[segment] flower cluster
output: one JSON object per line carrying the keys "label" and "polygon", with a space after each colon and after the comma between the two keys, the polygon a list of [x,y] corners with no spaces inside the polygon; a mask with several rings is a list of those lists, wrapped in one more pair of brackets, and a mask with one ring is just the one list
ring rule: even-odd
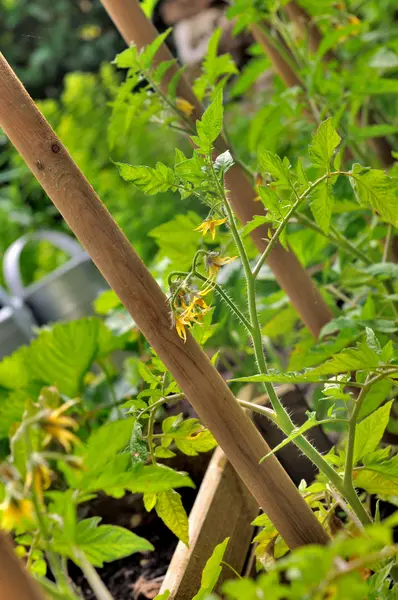
{"label": "flower cluster", "polygon": [[[0,524],[1,528],[8,531],[15,530],[23,530],[36,521],[35,510],[44,504],[44,493],[51,485],[54,475],[48,463],[50,459],[64,459],[75,466],[75,457],[69,457],[58,452],[48,452],[47,447],[52,443],[58,444],[68,453],[72,450],[72,444],[80,441],[71,430],[78,428],[76,420],[63,414],[76,403],[75,399],[63,402],[56,388],[42,388],[38,403],[34,405],[37,411],[33,414],[27,411],[26,417],[16,429],[14,436],[14,446],[25,442],[26,464],[22,471],[7,462],[0,464],[0,480],[4,483],[5,491],[5,498],[0,507]],[[36,440],[34,449],[30,447],[32,439]]]}
{"label": "flower cluster", "polygon": [[212,285],[210,284],[200,291],[192,290],[194,289],[182,289],[177,293],[175,311],[173,314],[173,320],[178,334],[185,342],[187,338],[186,331],[186,327],[190,328],[195,324],[201,324],[205,315],[210,309],[203,297],[211,291]]}

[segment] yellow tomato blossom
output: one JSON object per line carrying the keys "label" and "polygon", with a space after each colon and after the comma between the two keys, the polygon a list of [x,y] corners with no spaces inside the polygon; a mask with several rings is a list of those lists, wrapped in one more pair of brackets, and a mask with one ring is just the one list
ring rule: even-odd
{"label": "yellow tomato blossom", "polygon": [[62,414],[77,402],[73,400],[67,402],[57,409],[51,411],[43,418],[42,427],[47,435],[44,441],[44,445],[48,445],[53,440],[58,441],[68,453],[71,449],[72,443],[79,441],[79,438],[68,429],[78,429],[78,423],[72,418]]}
{"label": "yellow tomato blossom", "polygon": [[176,100],[176,106],[178,110],[188,117],[191,117],[194,110],[194,106],[189,102],[181,97],[177,97]]}
{"label": "yellow tomato blossom", "polygon": [[2,509],[1,522],[1,526],[5,531],[10,531],[33,520],[33,505],[31,500],[25,498],[17,499],[10,496],[0,507]]}
{"label": "yellow tomato blossom", "polygon": [[237,258],[237,256],[231,257],[227,257],[223,258],[214,253],[209,253],[206,258],[206,266],[208,270],[210,278],[214,279],[217,275],[221,267],[231,262]]}
{"label": "yellow tomato blossom", "polygon": [[216,232],[215,228],[221,225],[227,221],[227,219],[226,218],[220,219],[209,218],[205,220],[194,230],[197,231],[201,231],[203,236],[205,236],[207,232],[210,232],[213,240],[215,239]]}
{"label": "yellow tomato blossom", "polygon": [[361,21],[360,20],[357,16],[353,15],[349,15],[348,18],[348,22],[352,25],[360,25]]}
{"label": "yellow tomato blossom", "polygon": [[44,464],[36,464],[28,474],[26,480],[26,485],[28,488],[33,487],[34,490],[41,502],[43,502],[44,491],[50,487],[52,478],[52,472],[48,466]]}

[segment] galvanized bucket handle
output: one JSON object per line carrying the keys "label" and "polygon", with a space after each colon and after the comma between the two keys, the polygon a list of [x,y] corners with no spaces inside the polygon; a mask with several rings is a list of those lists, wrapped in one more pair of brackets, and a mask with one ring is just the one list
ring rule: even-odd
{"label": "galvanized bucket handle", "polygon": [[36,324],[30,310],[26,307],[21,299],[16,297],[10,297],[2,287],[0,287],[0,301],[3,307],[7,307],[12,309],[16,325],[17,325],[20,331],[22,331],[28,340],[33,339],[34,335],[33,328]]}
{"label": "galvanized bucket handle", "polygon": [[9,247],[5,253],[3,263],[3,269],[4,279],[9,289],[15,297],[22,297],[24,292],[24,287],[21,276],[20,269],[20,256],[24,248],[29,242],[45,240],[51,243],[56,247],[70,254],[72,258],[86,256],[85,252],[77,242],[69,236],[65,234],[48,230],[43,230],[35,232],[28,233],[17,240]]}

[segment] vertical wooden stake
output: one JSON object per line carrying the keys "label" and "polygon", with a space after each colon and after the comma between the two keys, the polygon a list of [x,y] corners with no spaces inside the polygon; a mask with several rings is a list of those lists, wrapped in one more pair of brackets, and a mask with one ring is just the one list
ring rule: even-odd
{"label": "vertical wooden stake", "polygon": [[328,536],[274,455],[259,465],[259,459],[269,452],[269,448],[249,418],[240,407],[228,387],[195,340],[189,334],[184,345],[171,323],[169,303],[160,288],[68,153],[3,57],[0,53],[0,126],[19,152],[68,224],[133,318],[140,329],[173,376],[204,423],[210,429],[238,474],[291,548],[308,543],[327,543]]}
{"label": "vertical wooden stake", "polygon": [[[268,257],[267,263],[273,272],[279,284],[289,297],[298,314],[314,336],[318,337],[320,330],[332,317],[331,311],[325,302],[306,271],[302,266],[293,252],[286,250],[278,243]],[[127,44],[134,42],[139,49],[149,44],[157,37],[158,33],[153,25],[143,12],[137,0],[101,0],[104,6]],[[253,201],[257,194],[254,190],[248,178],[239,165],[235,165],[227,174],[227,185],[230,192],[230,199],[235,213],[241,222],[245,223],[252,220],[255,215],[265,214],[261,203]],[[178,94],[190,102],[195,108],[194,118],[199,118],[204,110],[194,95],[191,87],[183,75],[179,81]],[[262,225],[254,230],[251,235],[258,249],[261,253],[266,249],[269,229],[268,225]],[[173,58],[167,47],[164,43],[154,59],[157,63]],[[217,143],[217,151],[222,152],[227,149],[225,142],[220,137]],[[177,67],[169,70],[169,78],[175,73]]]}
{"label": "vertical wooden stake", "polygon": [[22,563],[15,554],[11,543],[4,533],[0,533],[0,600],[46,600],[39,586],[25,569]]}

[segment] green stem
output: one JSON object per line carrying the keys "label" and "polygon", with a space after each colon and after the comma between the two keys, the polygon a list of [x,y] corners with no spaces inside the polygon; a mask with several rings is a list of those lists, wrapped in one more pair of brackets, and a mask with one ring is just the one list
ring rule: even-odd
{"label": "green stem", "polygon": [[114,600],[113,596],[110,593],[102,581],[100,577],[95,569],[87,559],[85,555],[82,551],[75,549],[75,553],[77,561],[94,594],[98,600]]}
{"label": "green stem", "polygon": [[[250,335],[252,334],[252,328],[250,323],[233,301],[227,294],[220,285],[215,282],[212,282],[213,287],[215,292],[221,297],[235,315],[241,322],[245,327]],[[205,283],[209,283],[208,279],[197,271],[193,271],[193,276],[199,279]]]}
{"label": "green stem", "polygon": [[341,170],[329,173],[326,173],[310,185],[308,187],[297,199],[293,204],[279,225],[261,256],[253,271],[253,275],[254,279],[257,278],[262,266],[272,250],[290,219],[301,203],[313,189],[325,180],[336,175],[342,174]]}
{"label": "green stem", "polygon": [[150,413],[149,420],[148,419],[147,437],[147,441],[151,457],[152,463],[157,466],[157,461],[155,455],[155,451],[153,441],[154,430],[155,416],[157,409],[158,408],[154,408]]}
{"label": "green stem", "polygon": [[[76,597],[72,590],[66,577],[63,571],[58,557],[51,547],[50,534],[47,528],[44,516],[45,513],[43,507],[40,502],[34,485],[31,486],[31,496],[36,518],[45,547],[45,550],[52,573],[60,589],[72,598]],[[29,428],[27,426],[24,431],[25,435],[25,442],[27,455],[29,458],[32,454],[32,446],[31,444]],[[29,473],[30,467],[29,463],[26,467]]]}

